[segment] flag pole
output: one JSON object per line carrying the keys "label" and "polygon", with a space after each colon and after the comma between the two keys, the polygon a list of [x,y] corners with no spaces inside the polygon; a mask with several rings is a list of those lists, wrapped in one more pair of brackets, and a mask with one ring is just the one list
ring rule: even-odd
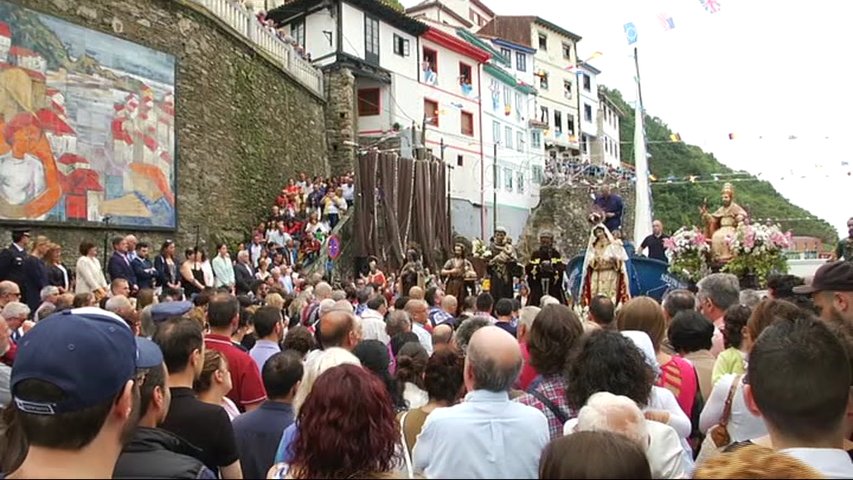
{"label": "flag pole", "polygon": [[649,179],[648,157],[646,149],[644,125],[644,111],[642,98],[638,57],[638,48],[634,46],[634,60],[636,72],[637,94],[637,102],[635,112],[634,153],[635,174],[636,178],[635,189],[635,212],[633,236],[633,240],[636,245],[643,241],[651,232],[652,215],[651,208],[651,193]]}

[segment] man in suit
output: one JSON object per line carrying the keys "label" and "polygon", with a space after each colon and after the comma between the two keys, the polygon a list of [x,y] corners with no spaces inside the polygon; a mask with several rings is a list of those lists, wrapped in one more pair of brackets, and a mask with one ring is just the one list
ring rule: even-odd
{"label": "man in suit", "polygon": [[24,293],[26,276],[25,267],[25,262],[28,255],[27,250],[30,240],[30,232],[26,229],[14,229],[12,232],[12,244],[7,248],[0,252],[0,281],[8,280],[16,283],[21,290],[22,297]]}
{"label": "man in suit", "polygon": [[238,253],[236,265],[234,267],[236,294],[241,295],[249,294],[252,290],[252,286],[255,280],[255,276],[250,261],[249,251],[243,250]]}
{"label": "man in suit", "polygon": [[114,251],[108,262],[108,271],[111,281],[120,278],[127,280],[133,292],[138,291],[138,285],[136,276],[127,255],[127,243],[125,238],[121,237],[117,237],[113,239],[112,244]]}
{"label": "man in suit", "polygon": [[136,246],[136,253],[131,261],[131,265],[137,280],[138,287],[141,289],[150,289],[155,287],[155,279],[157,275],[157,271],[148,257],[149,251],[149,245],[144,242],[139,242]]}

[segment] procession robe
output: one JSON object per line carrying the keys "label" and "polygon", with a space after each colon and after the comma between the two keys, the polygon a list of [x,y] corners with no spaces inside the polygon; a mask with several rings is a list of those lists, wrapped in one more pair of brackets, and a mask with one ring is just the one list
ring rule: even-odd
{"label": "procession robe", "polygon": [[490,287],[489,291],[495,302],[503,298],[508,298],[512,299],[514,295],[513,284],[513,267],[517,264],[514,248],[510,244],[498,245],[493,242],[490,246],[492,254],[492,259],[489,264],[489,269]]}
{"label": "procession robe", "polygon": [[[530,293],[526,303],[529,305],[538,306],[543,295],[549,295],[558,299],[561,303],[565,304],[565,297],[562,282],[562,277],[565,270],[565,265],[558,250],[552,247],[541,247],[531,255],[531,259],[526,268],[528,286]],[[546,262],[550,262],[550,268],[543,268],[543,263],[547,265]],[[543,283],[547,283],[547,291],[543,287]]]}

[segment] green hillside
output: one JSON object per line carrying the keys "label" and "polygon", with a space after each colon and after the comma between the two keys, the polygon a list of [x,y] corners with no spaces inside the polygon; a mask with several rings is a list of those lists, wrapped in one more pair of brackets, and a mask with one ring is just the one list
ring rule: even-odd
{"label": "green hillside", "polygon": [[[650,172],[660,181],[675,176],[675,184],[652,184],[654,216],[663,221],[667,231],[672,231],[683,225],[700,224],[698,208],[706,198],[711,210],[720,205],[719,197],[722,186],[731,177],[721,176],[719,180],[706,183],[676,183],[689,176],[698,176],[701,181],[713,180],[713,174],[738,173],[720,163],[711,153],[704,152],[701,148],[681,142],[669,142],[672,132],[660,118],[648,116],[644,119],[650,159]],[[742,172],[733,183],[736,194],[736,202],[746,209],[752,218],[816,218],[812,213],[793,204],[785,198],[768,182]],[[814,235],[833,245],[838,239],[837,232],[828,222],[817,219],[778,222],[786,230],[790,230],[797,235]],[[625,101],[619,91],[604,88],[605,92],[626,115],[620,121],[620,134],[623,141],[633,139],[635,123],[634,118],[634,108]],[[622,143],[621,161],[633,165],[633,143]]]}

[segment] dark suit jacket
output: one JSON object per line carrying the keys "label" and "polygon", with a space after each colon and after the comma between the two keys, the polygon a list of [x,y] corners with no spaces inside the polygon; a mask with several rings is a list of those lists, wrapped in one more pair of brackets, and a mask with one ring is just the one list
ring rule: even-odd
{"label": "dark suit jacket", "polygon": [[139,289],[148,288],[154,288],[154,281],[158,274],[156,269],[153,266],[150,260],[136,257],[131,263],[137,282]]}
{"label": "dark suit jacket", "polygon": [[30,307],[32,313],[34,314],[42,302],[40,296],[42,288],[49,285],[47,267],[39,258],[29,255],[24,259],[24,268],[25,276],[23,284],[18,284],[22,291],[22,297],[24,302]]}
{"label": "dark suit jacket", "polygon": [[255,281],[254,270],[247,270],[247,265],[238,262],[234,267],[235,281],[235,289],[237,294],[248,294],[252,289],[252,285]]}
{"label": "dark suit jacket", "polygon": [[61,269],[55,265],[51,265],[47,267],[48,280],[49,284],[59,287],[68,289],[70,286],[72,277],[70,272],[66,266],[66,271],[68,275],[68,286],[65,282],[65,277]]}
{"label": "dark suit jacket", "polygon": [[132,267],[127,260],[125,256],[117,252],[114,252],[108,262],[108,271],[111,281],[120,278],[126,279],[132,288],[137,285],[138,285],[135,273]]}
{"label": "dark suit jacket", "polygon": [[22,290],[24,287],[24,278],[25,280],[24,263],[25,259],[28,255],[25,251],[21,251],[14,245],[8,245],[10,246],[0,252],[0,281],[8,280],[16,283]]}
{"label": "dark suit jacket", "polygon": [[167,263],[163,256],[161,255],[155,257],[154,266],[157,271],[157,284],[165,288],[167,287],[169,283],[174,284],[179,284],[179,275],[178,271],[181,266],[176,262],[175,276],[172,275]]}

